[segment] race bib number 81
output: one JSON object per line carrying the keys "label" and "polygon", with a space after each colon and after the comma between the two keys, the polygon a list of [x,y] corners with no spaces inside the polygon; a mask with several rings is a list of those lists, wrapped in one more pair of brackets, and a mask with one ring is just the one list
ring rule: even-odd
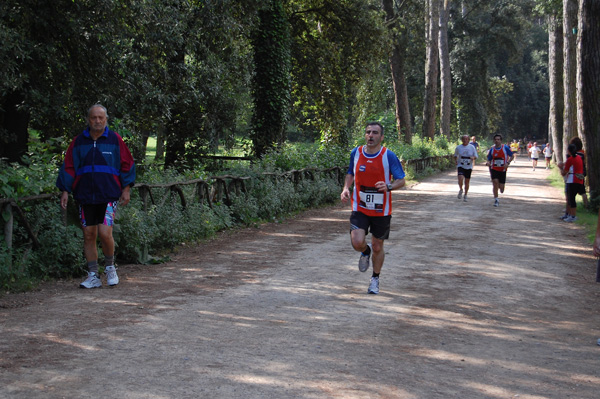
{"label": "race bib number 81", "polygon": [[359,193],[360,197],[360,206],[366,209],[372,210],[379,209],[383,209],[384,198],[384,194],[379,192],[378,192],[376,188],[365,188],[365,191],[361,190]]}

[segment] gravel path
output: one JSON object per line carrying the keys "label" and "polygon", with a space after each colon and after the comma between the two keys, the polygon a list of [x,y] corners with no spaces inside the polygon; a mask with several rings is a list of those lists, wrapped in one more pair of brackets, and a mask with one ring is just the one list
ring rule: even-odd
{"label": "gravel path", "polygon": [[595,282],[595,264],[582,227],[559,220],[564,201],[561,190],[548,186],[545,169],[534,171],[521,160],[509,170],[506,192],[501,196],[501,206],[494,209],[488,172],[480,165],[472,176],[469,202],[458,201],[455,171],[445,172],[394,194],[394,214],[378,296],[366,294],[370,272],[360,273],[357,268],[358,255],[351,249],[348,232],[349,209],[341,205],[305,213],[289,221],[221,234],[217,239],[178,252],[169,263],[154,266],[120,265],[120,286],[86,291],[77,288],[79,281],[62,281],[45,284],[39,291],[0,297],[0,398],[391,398],[598,398],[600,390],[598,286]]}

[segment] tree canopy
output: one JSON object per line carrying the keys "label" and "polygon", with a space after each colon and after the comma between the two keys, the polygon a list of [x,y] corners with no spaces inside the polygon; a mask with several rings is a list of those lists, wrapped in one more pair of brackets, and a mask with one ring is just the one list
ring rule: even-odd
{"label": "tree canopy", "polygon": [[[96,101],[106,105],[112,118],[132,146],[137,159],[144,159],[146,139],[152,134],[165,146],[164,162],[167,167],[191,167],[203,162],[199,155],[214,153],[219,146],[232,146],[236,137],[252,140],[254,153],[258,155],[291,139],[318,142],[325,146],[349,145],[368,119],[392,121],[400,102],[404,108],[403,125],[410,124],[411,132],[423,132],[423,106],[437,107],[425,86],[426,32],[427,4],[444,3],[452,88],[449,139],[465,134],[487,136],[500,132],[512,139],[530,135],[543,139],[548,135],[548,51],[546,21],[541,14],[560,7],[559,1],[523,0],[441,2],[378,0],[248,0],[244,1],[154,0],[58,0],[51,2],[4,0],[0,5],[0,37],[4,43],[0,51],[0,156],[16,162],[27,149],[28,129],[38,129],[43,139],[73,136],[83,128],[85,110]],[[395,96],[390,64],[394,54],[402,57],[403,96]],[[440,117],[437,111],[427,125],[440,132]]]}

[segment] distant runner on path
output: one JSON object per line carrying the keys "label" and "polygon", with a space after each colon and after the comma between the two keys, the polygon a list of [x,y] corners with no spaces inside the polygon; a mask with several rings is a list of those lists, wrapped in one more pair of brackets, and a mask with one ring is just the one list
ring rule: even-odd
{"label": "distant runner on path", "polygon": [[529,149],[530,157],[532,161],[532,170],[535,171],[541,151],[539,147],[537,146],[537,142],[534,142],[530,148]]}
{"label": "distant runner on path", "polygon": [[[469,144],[469,136],[466,135],[461,136],[462,145],[456,147],[454,155],[457,164],[458,182],[459,189],[458,196],[457,196],[459,200],[462,196],[464,202],[467,202],[467,197],[471,175],[475,160],[478,157],[476,148],[472,145]],[[464,183],[464,197],[463,194],[463,181]]]}
{"label": "distant runner on path", "polygon": [[506,172],[508,167],[514,158],[514,155],[508,145],[502,145],[502,137],[499,133],[494,136],[494,146],[492,146],[488,152],[486,166],[489,166],[493,185],[494,204],[495,208],[499,206],[498,192],[503,193],[504,191],[506,179]]}
{"label": "distant runner on path", "polygon": [[[345,180],[344,187],[340,197],[344,203],[351,199],[352,211],[350,218],[351,227],[350,231],[352,247],[361,253],[359,260],[359,271],[364,272],[368,269],[371,256],[373,254],[373,272],[367,292],[371,294],[379,294],[379,277],[383,264],[385,255],[383,250],[384,240],[389,238],[392,211],[391,190],[398,189],[405,185],[405,173],[397,156],[393,152],[382,146],[384,136],[383,127],[379,122],[371,122],[366,125],[365,133],[366,145],[354,148],[351,153],[349,166]],[[370,231],[372,235],[370,247],[366,242],[366,236]],[[352,195],[349,188],[354,184]]]}

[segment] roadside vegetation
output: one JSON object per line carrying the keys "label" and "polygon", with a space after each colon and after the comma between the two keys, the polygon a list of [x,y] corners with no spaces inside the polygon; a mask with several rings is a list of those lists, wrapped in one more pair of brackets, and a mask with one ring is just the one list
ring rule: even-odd
{"label": "roadside vegetation", "polygon": [[[210,207],[205,203],[191,202],[184,208],[176,196],[169,196],[168,189],[155,190],[156,203],[144,211],[139,191],[134,188],[130,204],[119,209],[114,232],[118,262],[124,263],[158,263],[166,260],[171,252],[180,246],[211,238],[219,231],[267,222],[277,222],[306,209],[330,205],[338,201],[341,185],[335,174],[315,174],[316,179],[305,179],[296,184],[287,178],[275,178],[268,174],[283,174],[287,171],[314,168],[322,170],[339,166],[345,174],[351,147],[322,147],[317,144],[303,143],[286,143],[280,150],[270,152],[258,161],[234,160],[220,161],[217,166],[178,170],[172,169],[164,170],[152,157],[152,141],[150,141],[148,156],[138,169],[138,184],[163,184],[201,179],[210,180],[210,176],[229,175],[250,178],[246,193],[232,197],[230,206],[219,200]],[[28,290],[47,279],[78,277],[85,274],[85,262],[82,251],[82,235],[74,202],[70,201],[66,226],[58,202],[58,196],[51,199],[19,203],[40,243],[40,248],[33,251],[31,242],[20,220],[15,217],[12,248],[8,249],[2,233],[0,245],[0,291]],[[2,184],[2,197],[15,199],[46,193],[57,193],[55,183],[58,169],[62,161],[60,149],[65,146],[61,139],[41,142],[33,131],[29,146],[30,150],[21,163],[0,163],[0,180]],[[449,143],[445,138],[421,139],[417,135],[411,145],[395,142],[389,143],[389,147],[403,160],[452,154],[456,143]],[[436,171],[430,168],[418,175],[408,167],[407,179],[414,180]],[[194,185],[182,186],[186,198],[194,198]],[[219,155],[236,156],[243,154],[234,148],[222,151]],[[365,142],[361,134],[355,140],[357,145]],[[8,220],[8,214],[3,212],[3,222]]]}

